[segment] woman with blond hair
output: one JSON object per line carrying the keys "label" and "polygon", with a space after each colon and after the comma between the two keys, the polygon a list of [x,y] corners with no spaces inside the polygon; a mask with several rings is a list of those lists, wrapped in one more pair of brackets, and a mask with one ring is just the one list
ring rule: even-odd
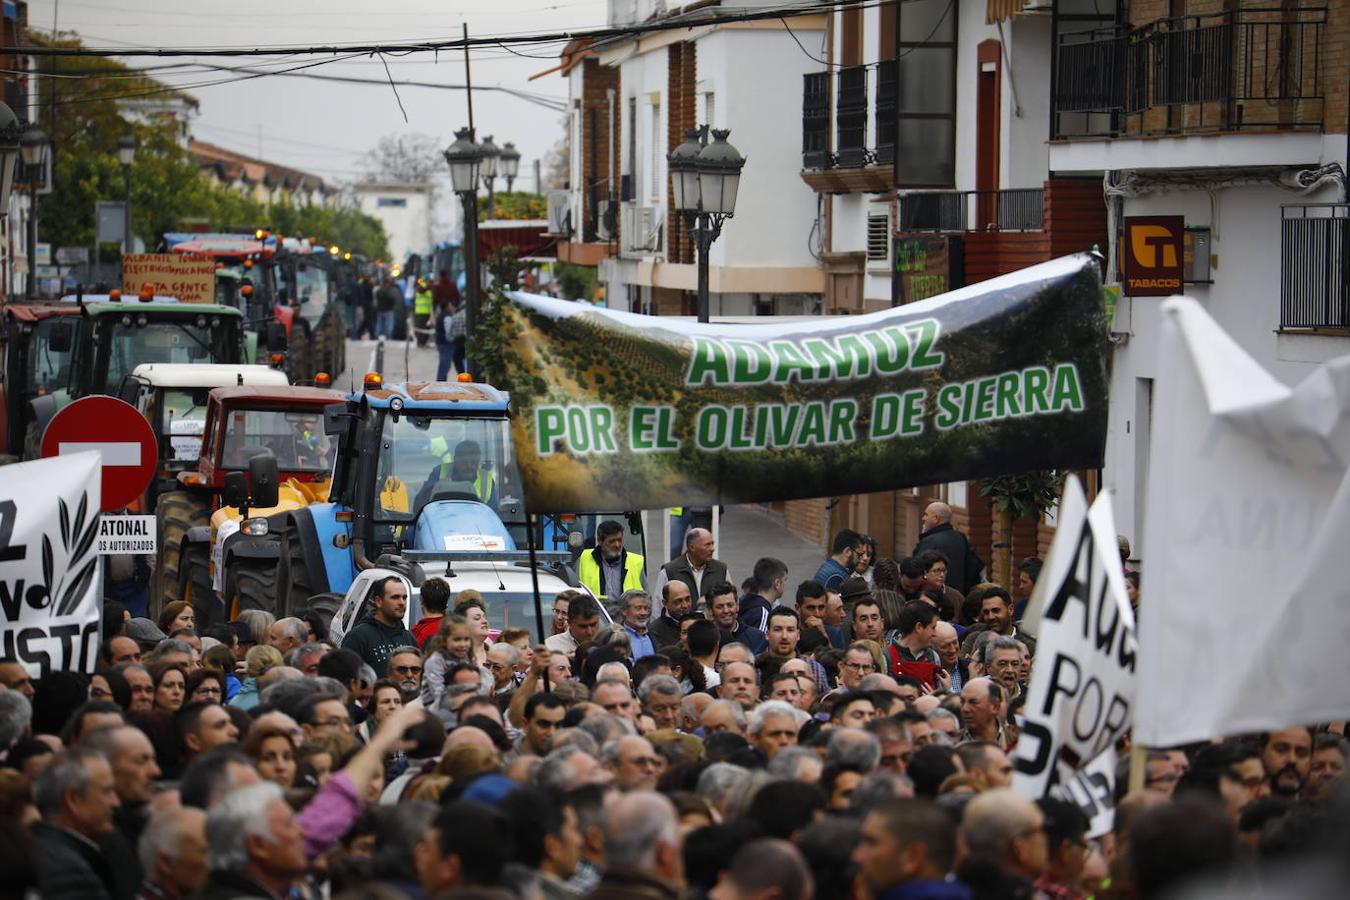
{"label": "woman with blond hair", "polygon": [[246,675],[238,693],[229,705],[248,710],[258,705],[259,701],[258,679],[269,670],[283,664],[283,657],[277,649],[269,645],[259,644],[250,649],[245,658]]}

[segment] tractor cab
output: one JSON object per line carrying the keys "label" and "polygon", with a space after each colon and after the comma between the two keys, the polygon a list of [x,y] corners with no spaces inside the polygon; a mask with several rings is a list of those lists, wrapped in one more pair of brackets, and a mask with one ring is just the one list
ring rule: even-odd
{"label": "tractor cab", "polygon": [[[487,385],[452,383],[411,383],[371,389],[350,398],[340,410],[329,410],[329,427],[337,432],[342,448],[335,467],[335,500],[351,504],[375,554],[407,551],[514,550],[524,544],[526,521],[507,411],[508,396]],[[352,452],[359,447],[373,452]]]}
{"label": "tractor cab", "polygon": [[162,489],[169,490],[176,488],[178,473],[197,468],[206,428],[209,395],[212,389],[247,385],[284,387],[289,384],[285,373],[273,367],[258,365],[147,363],[136,367],[118,389],[119,396],[137,407],[148,419],[158,439]]}
{"label": "tractor cab", "polygon": [[117,395],[124,379],[141,363],[240,363],[254,353],[253,344],[243,336],[238,310],[210,304],[182,304],[169,297],[122,298],[118,291],[109,294],[73,296],[47,303],[5,305],[1,340],[4,352],[4,423],[5,449],[12,454],[36,455],[36,439],[52,416],[69,401],[93,394]]}

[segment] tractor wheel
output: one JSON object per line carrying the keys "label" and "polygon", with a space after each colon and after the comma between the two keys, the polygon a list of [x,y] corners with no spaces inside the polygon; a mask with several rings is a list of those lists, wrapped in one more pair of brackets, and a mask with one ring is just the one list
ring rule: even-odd
{"label": "tractor wheel", "polygon": [[322,315],[314,333],[315,346],[314,361],[315,372],[324,371],[335,380],[341,373],[345,364],[345,328],[340,311],[336,305],[332,305]]}
{"label": "tractor wheel", "polygon": [[276,560],[268,559],[242,558],[234,561],[231,581],[233,585],[230,619],[237,618],[239,612],[248,609],[260,609],[278,617],[277,606],[279,572],[280,568]]}
{"label": "tractor wheel", "polygon": [[181,599],[190,604],[194,610],[198,630],[224,622],[223,611],[213,589],[210,571],[210,550],[208,545],[199,542],[189,544],[180,561],[179,587]]}
{"label": "tractor wheel", "polygon": [[182,599],[179,555],[183,537],[189,528],[209,523],[209,504],[206,496],[180,490],[161,493],[155,506],[157,538],[157,550],[155,562],[154,585],[150,602],[151,617],[157,617],[164,604]]}
{"label": "tractor wheel", "polygon": [[292,327],[291,339],[288,346],[286,368],[289,379],[292,383],[298,383],[311,381],[314,375],[313,362],[313,344],[311,340],[306,338],[303,328],[297,324]]}
{"label": "tractor wheel", "polygon": [[[327,592],[320,594],[314,595],[306,599],[303,604],[303,608],[297,610],[295,614],[301,615],[309,611],[317,612],[322,619],[326,627],[331,628],[332,621],[345,598],[342,594]],[[329,638],[333,637],[330,631]]]}
{"label": "tractor wheel", "polygon": [[279,604],[287,616],[300,616],[308,607],[308,601],[312,594],[311,581],[302,546],[298,538],[297,530],[293,527],[283,538],[283,566],[281,576],[281,584],[284,589],[284,596],[279,596]]}

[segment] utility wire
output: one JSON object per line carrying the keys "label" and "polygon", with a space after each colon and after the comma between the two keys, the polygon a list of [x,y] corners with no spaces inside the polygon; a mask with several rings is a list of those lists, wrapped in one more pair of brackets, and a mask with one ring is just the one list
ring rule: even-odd
{"label": "utility wire", "polygon": [[816,15],[823,11],[845,7],[870,8],[894,1],[866,2],[862,0],[823,0],[809,6],[774,7],[720,15],[699,15],[702,10],[686,15],[627,26],[545,33],[488,36],[404,43],[348,44],[302,47],[292,45],[259,47],[115,48],[18,46],[0,46],[0,54],[63,57],[253,57],[264,56],[405,53],[428,52],[490,46],[548,43],[589,38],[593,41],[605,41],[675,30],[686,30],[736,23]]}

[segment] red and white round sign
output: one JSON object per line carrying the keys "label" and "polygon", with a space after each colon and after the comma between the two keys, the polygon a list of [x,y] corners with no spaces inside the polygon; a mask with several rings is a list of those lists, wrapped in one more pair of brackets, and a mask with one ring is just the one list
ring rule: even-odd
{"label": "red and white round sign", "polygon": [[129,404],[115,397],[96,395],[79,399],[60,410],[49,423],[42,437],[41,456],[45,458],[96,450],[102,452],[102,511],[108,512],[125,507],[144,492],[154,478],[158,463],[158,450],[153,430],[145,417]]}

